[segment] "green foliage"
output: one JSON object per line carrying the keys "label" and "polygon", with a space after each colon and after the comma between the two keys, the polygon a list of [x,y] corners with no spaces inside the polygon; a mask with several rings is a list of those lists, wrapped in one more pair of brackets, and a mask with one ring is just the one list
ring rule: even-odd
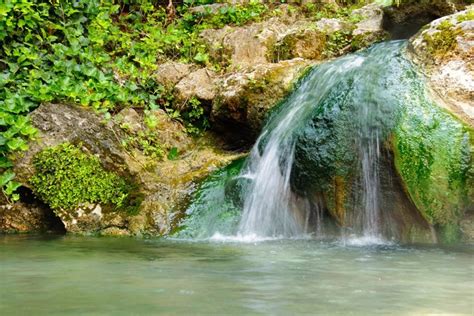
{"label": "green foliage", "polygon": [[466,21],[470,21],[474,20],[474,9],[470,9],[472,10],[468,10],[468,12],[466,14],[460,15],[457,19],[458,22],[461,23]]}
{"label": "green foliage", "polygon": [[342,55],[343,53],[348,51],[352,49],[351,42],[353,37],[352,35],[352,31],[346,31],[342,30],[331,33],[326,36],[326,44],[324,54],[325,56],[330,57]]}
{"label": "green foliage", "polygon": [[131,205],[130,196],[131,187],[124,179],[113,173],[104,170],[98,158],[92,155],[84,153],[77,147],[68,143],[65,143],[56,147],[48,148],[37,154],[34,158],[34,165],[36,169],[36,173],[30,180],[34,193],[52,208],[56,210],[64,210],[68,211],[73,210],[82,203],[100,203],[106,205],[112,205],[116,208],[125,208]]}
{"label": "green foliage", "polygon": [[170,160],[176,160],[179,156],[179,152],[177,148],[176,147],[172,147],[169,152],[167,158]]}
{"label": "green foliage", "polygon": [[314,19],[316,21],[320,20],[324,18],[336,18],[344,20],[348,22],[355,23],[361,21],[362,17],[358,15],[352,13],[353,10],[361,7],[366,2],[362,1],[349,1],[340,5],[340,6],[329,3],[312,3],[314,2],[307,3],[299,8],[306,17]]}
{"label": "green foliage", "polygon": [[201,103],[196,97],[192,97],[187,103],[184,107],[187,110],[182,111],[182,116],[184,120],[187,132],[194,135],[200,135],[201,131],[207,129],[209,126],[209,122],[205,113],[204,108]]}
{"label": "green foliage", "polygon": [[[159,62],[169,59],[206,64],[210,62],[206,47],[199,38],[199,32],[207,28],[221,27],[227,24],[241,25],[256,20],[265,12],[266,6],[253,1],[245,6],[229,6],[221,8],[218,12],[192,13],[187,10],[187,5],[206,4],[213,1],[185,1],[185,5],[178,9],[179,17],[170,23],[166,18],[165,8],[150,0],[130,1],[106,0],[77,1],[69,0],[59,1],[12,0],[0,3],[0,123],[0,175],[11,167],[4,162],[12,152],[27,149],[27,142],[35,137],[36,131],[28,120],[28,113],[43,102],[68,102],[90,107],[102,112],[116,111],[125,106],[145,107],[152,109],[169,106],[170,102],[162,86],[152,79]],[[196,102],[192,100],[191,109],[180,118],[185,120],[189,130],[194,133],[207,126],[202,109]],[[152,144],[148,135],[143,135],[139,145],[149,153],[160,155],[159,148]],[[10,192],[13,184],[7,187],[7,181],[2,187],[4,192]],[[176,118],[181,114],[173,112]],[[200,122],[198,127],[193,122]]]}
{"label": "green foliage", "polygon": [[423,37],[427,44],[427,51],[435,57],[441,58],[447,54],[451,51],[456,47],[457,43],[456,37],[462,34],[462,30],[459,28],[454,26],[449,20],[445,20],[439,24],[435,33],[431,34],[425,33]]}

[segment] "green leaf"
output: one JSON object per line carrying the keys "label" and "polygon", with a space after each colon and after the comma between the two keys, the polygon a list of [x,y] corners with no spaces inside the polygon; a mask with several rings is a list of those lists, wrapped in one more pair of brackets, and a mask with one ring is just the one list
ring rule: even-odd
{"label": "green leaf", "polygon": [[15,137],[17,138],[10,139],[7,143],[7,147],[11,150],[13,151],[18,150],[25,150],[27,149],[27,145],[25,141],[21,138]]}
{"label": "green leaf", "polygon": [[209,59],[209,55],[204,53],[199,52],[195,55],[194,60],[200,63],[207,63]]}
{"label": "green leaf", "polygon": [[168,160],[176,160],[178,158],[179,154],[178,149],[176,147],[172,147],[169,152],[168,155]]}
{"label": "green leaf", "polygon": [[2,187],[4,186],[12,180],[14,179],[15,175],[14,171],[8,170],[1,175],[0,176],[0,187]]}
{"label": "green leaf", "polygon": [[10,196],[21,186],[21,183],[19,183],[15,181],[11,181],[7,183],[4,190],[5,193]]}
{"label": "green leaf", "polygon": [[13,166],[13,164],[9,161],[7,157],[0,157],[0,168],[8,168]]}

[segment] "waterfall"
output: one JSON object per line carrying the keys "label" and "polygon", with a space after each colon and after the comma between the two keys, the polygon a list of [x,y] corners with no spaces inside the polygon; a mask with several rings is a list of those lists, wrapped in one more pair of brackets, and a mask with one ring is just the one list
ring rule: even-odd
{"label": "waterfall", "polygon": [[[340,87],[349,85],[349,89],[340,92],[347,95],[343,103],[354,107],[353,119],[356,133],[354,144],[358,148],[361,192],[361,209],[356,216],[363,236],[376,237],[380,235],[380,206],[379,163],[383,138],[386,133],[382,115],[394,112],[395,103],[389,104],[393,95],[387,94],[383,85],[387,83],[383,77],[392,75],[386,71],[393,71],[387,65],[391,64],[402,46],[401,42],[381,44],[368,51],[343,57],[331,62],[316,67],[294,94],[287,99],[280,111],[272,116],[263,131],[251,153],[246,167],[241,174],[253,180],[245,192],[243,212],[238,231],[242,235],[271,236],[295,236],[306,233],[308,228],[307,222],[312,213],[312,207],[295,207],[294,200],[298,198],[290,185],[294,160],[296,137],[298,129],[309,121],[327,99]],[[316,216],[316,226],[319,225],[320,212]]]}
{"label": "waterfall", "polygon": [[[182,222],[181,237],[208,238],[214,235],[245,240],[304,236],[308,234],[325,236],[331,234],[360,237],[368,241],[396,235],[397,216],[410,217],[410,202],[399,202],[406,198],[399,183],[396,189],[398,193],[390,192],[393,185],[390,179],[393,166],[386,145],[400,115],[400,109],[417,106],[426,100],[417,75],[410,62],[403,57],[406,41],[392,41],[374,45],[369,49],[318,65],[301,81],[294,91],[270,114],[259,138],[245,161],[221,170],[206,181],[188,211],[189,216]],[[395,209],[397,205],[402,205],[401,209]]]}

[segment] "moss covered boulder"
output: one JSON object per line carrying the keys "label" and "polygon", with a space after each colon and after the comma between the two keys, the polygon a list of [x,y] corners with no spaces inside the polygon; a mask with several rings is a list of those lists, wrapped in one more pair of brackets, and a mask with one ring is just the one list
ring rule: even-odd
{"label": "moss covered boulder", "polygon": [[[58,218],[68,232],[82,234],[121,235],[161,235],[171,231],[184,210],[186,202],[196,183],[218,167],[233,159],[237,155],[220,150],[218,145],[209,134],[204,138],[192,138],[187,134],[183,125],[171,119],[161,110],[142,112],[126,109],[111,118],[102,117],[90,109],[60,104],[43,104],[31,114],[31,120],[39,132],[37,142],[31,142],[28,150],[13,157],[17,178],[26,190],[32,190],[45,212]],[[23,231],[34,231],[33,225],[19,226],[14,220],[21,220],[25,216],[16,216],[0,226],[15,227]],[[0,208],[8,215],[10,209],[20,209],[27,201],[22,197],[21,201],[10,207],[2,204]],[[32,219],[44,217],[32,207]],[[39,214],[34,218],[34,211]]]}
{"label": "moss covered boulder", "polygon": [[402,113],[393,138],[396,166],[410,196],[421,213],[431,224],[438,228],[439,235],[442,241],[450,242],[459,240],[463,232],[468,232],[468,222],[474,210],[474,167],[473,163],[474,141],[473,125],[474,75],[473,69],[474,37],[474,11],[470,9],[459,13],[436,20],[410,40],[409,55],[427,76],[427,82],[429,89],[412,95],[412,100],[420,100],[414,103],[409,102]]}

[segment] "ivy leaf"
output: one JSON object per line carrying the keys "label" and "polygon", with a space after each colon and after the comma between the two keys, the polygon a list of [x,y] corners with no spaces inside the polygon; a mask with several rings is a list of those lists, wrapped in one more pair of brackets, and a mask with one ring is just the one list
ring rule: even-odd
{"label": "ivy leaf", "polygon": [[13,196],[14,192],[21,186],[21,183],[15,181],[11,181],[7,183],[4,190],[5,194],[7,194],[9,196]]}
{"label": "ivy leaf", "polygon": [[36,128],[30,125],[27,125],[22,128],[21,127],[20,133],[25,136],[30,136],[36,134],[37,130]]}
{"label": "ivy leaf", "polygon": [[200,63],[207,63],[209,59],[209,55],[204,53],[199,52],[195,55],[194,60]]}
{"label": "ivy leaf", "polygon": [[0,157],[0,168],[8,168],[13,166],[13,164],[9,161],[7,157]]}
{"label": "ivy leaf", "polygon": [[21,138],[15,137],[17,138],[10,139],[7,143],[7,147],[11,150],[13,151],[18,150],[25,150],[27,149],[27,145],[25,141]]}
{"label": "ivy leaf", "polygon": [[4,186],[12,180],[14,179],[15,175],[14,171],[8,170],[1,175],[0,176],[0,187],[2,187]]}

